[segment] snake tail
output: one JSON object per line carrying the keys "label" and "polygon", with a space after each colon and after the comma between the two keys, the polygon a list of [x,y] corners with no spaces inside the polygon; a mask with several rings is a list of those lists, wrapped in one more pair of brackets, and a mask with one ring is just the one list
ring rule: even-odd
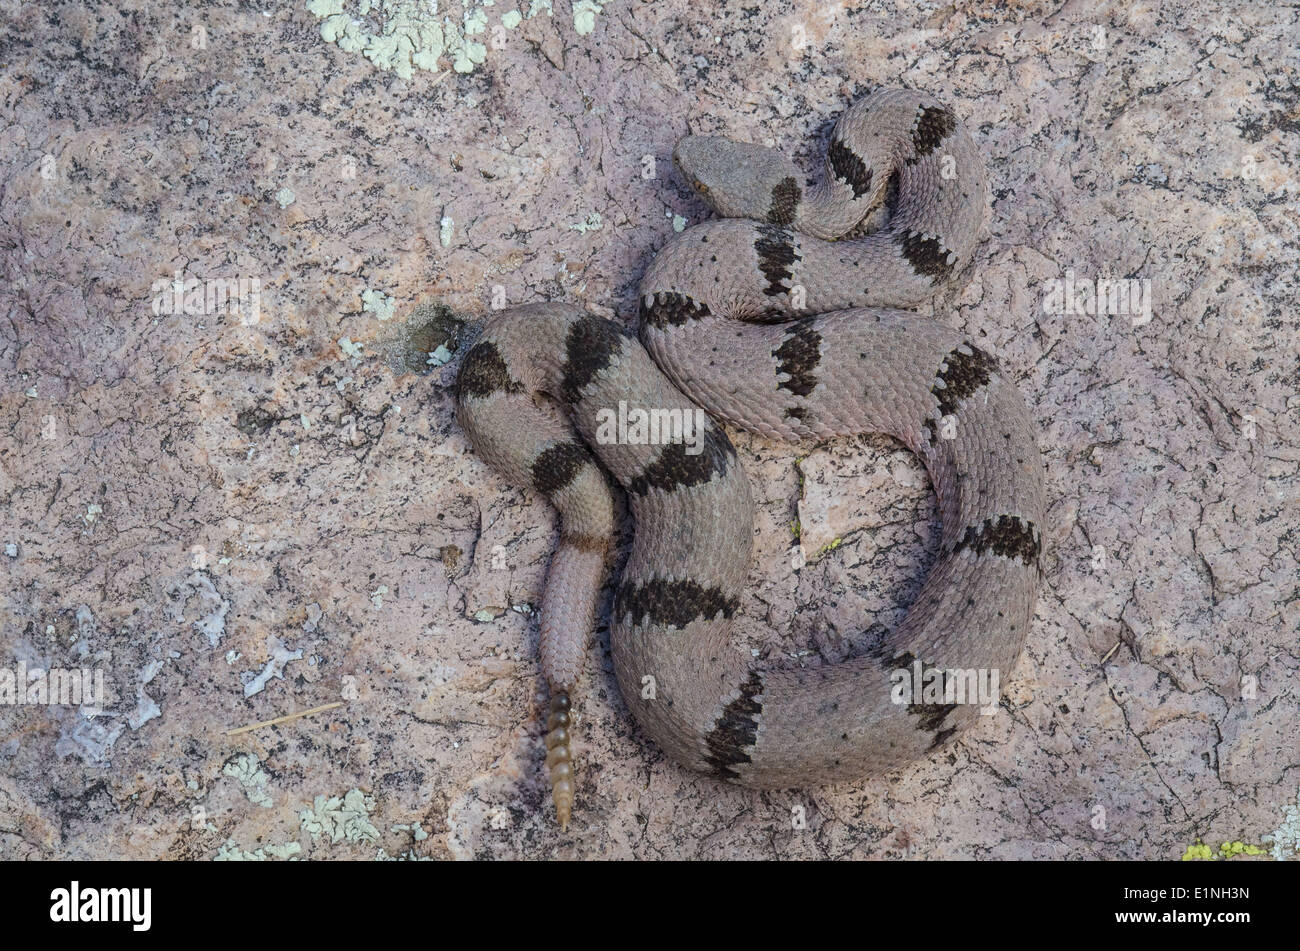
{"label": "snake tail", "polygon": [[570,745],[570,698],[567,690],[559,689],[552,693],[545,742],[547,750],[546,759],[557,820],[562,830],[567,829],[574,801],[574,778]]}

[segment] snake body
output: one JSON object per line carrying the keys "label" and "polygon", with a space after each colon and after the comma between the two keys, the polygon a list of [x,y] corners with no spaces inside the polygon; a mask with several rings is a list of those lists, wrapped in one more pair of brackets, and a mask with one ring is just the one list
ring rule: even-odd
{"label": "snake body", "polygon": [[[504,477],[546,494],[561,513],[561,533],[541,604],[540,669],[551,687],[547,763],[559,820],[567,824],[574,799],[569,704],[595,618],[616,516],[606,470],[627,492],[636,531],[613,601],[610,641],[619,688],[642,728],[677,762],[723,780],[767,789],[809,786],[873,775],[931,752],[977,718],[978,706],[920,694],[900,703],[896,671],[936,672],[943,684],[957,671],[992,671],[1007,679],[1031,624],[1039,579],[1045,504],[1040,456],[1027,406],[992,354],[932,319],[895,309],[924,301],[971,259],[987,203],[986,175],[975,146],[953,113],[926,95],[894,88],[859,99],[841,116],[829,141],[824,181],[810,188],[791,163],[773,150],[719,138],[686,137],[673,152],[677,167],[721,216],[676,235],[653,260],[641,282],[639,339],[621,325],[559,302],[519,307],[494,315],[462,362],[457,391],[459,418],[477,452]],[[765,666],[731,642],[730,632],[752,559],[753,509],[748,480],[720,422],[783,441],[881,431],[896,437],[923,460],[938,497],[943,531],[937,561],[901,625],[869,649],[836,665],[805,669]],[[608,414],[621,405],[630,419],[640,412],[708,410],[694,441],[610,439]],[[537,394],[546,394],[569,410],[563,420]]]}

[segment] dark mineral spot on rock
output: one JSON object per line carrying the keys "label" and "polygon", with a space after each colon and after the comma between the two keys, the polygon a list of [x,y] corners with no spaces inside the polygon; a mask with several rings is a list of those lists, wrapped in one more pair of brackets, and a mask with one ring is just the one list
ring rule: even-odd
{"label": "dark mineral spot on rock", "polygon": [[461,344],[467,321],[445,305],[438,302],[417,306],[406,322],[405,331],[401,344],[400,363],[406,370],[422,374],[427,373],[441,365],[438,359],[439,347],[446,351],[446,355],[454,354]]}
{"label": "dark mineral spot on rock", "polygon": [[251,407],[238,413],[236,420],[236,429],[248,436],[255,436],[267,432],[280,419],[261,407]]}

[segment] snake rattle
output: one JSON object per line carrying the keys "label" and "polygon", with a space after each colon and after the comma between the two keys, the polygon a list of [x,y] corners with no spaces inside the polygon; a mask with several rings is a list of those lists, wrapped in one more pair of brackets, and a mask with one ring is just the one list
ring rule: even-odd
{"label": "snake rattle", "polygon": [[[719,779],[769,789],[803,787],[875,775],[932,752],[979,716],[974,702],[901,702],[891,688],[891,672],[981,670],[1010,675],[1032,621],[1039,580],[1045,505],[1041,460],[1028,407],[992,355],[936,321],[901,310],[931,296],[971,259],[989,196],[985,170],[969,134],[946,107],[915,91],[887,88],[860,99],[842,114],[829,141],[824,179],[810,188],[790,160],[770,149],[720,138],[689,136],[673,152],[678,169],[720,216],[674,236],[652,261],[640,285],[640,334],[559,302],[524,306],[495,314],[465,357],[457,381],[458,417],[476,452],[503,477],[546,494],[561,514],[560,537],[541,600],[540,667],[551,689],[546,759],[558,821],[567,827],[574,801],[570,703],[597,610],[615,523],[613,497],[601,464],[627,494],[636,530],[611,613],[611,648],[620,690],[640,725],[675,761]],[[873,648],[837,664],[813,668],[767,667],[731,645],[729,633],[750,566],[754,515],[747,476],[720,422],[781,441],[881,432],[899,439],[924,462],[938,499],[943,531],[937,560],[903,622]],[[610,439],[608,413],[692,412],[705,409],[695,441]],[[544,393],[568,409],[567,422],[537,399]]]}

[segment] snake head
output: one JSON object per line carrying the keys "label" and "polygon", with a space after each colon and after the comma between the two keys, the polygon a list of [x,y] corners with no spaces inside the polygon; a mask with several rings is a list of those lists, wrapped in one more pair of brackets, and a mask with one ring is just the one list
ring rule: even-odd
{"label": "snake head", "polygon": [[801,177],[791,162],[774,149],[719,137],[687,136],[678,142],[673,154],[674,162],[686,181],[723,217],[747,217],[762,221],[770,221],[775,196],[797,194]]}

